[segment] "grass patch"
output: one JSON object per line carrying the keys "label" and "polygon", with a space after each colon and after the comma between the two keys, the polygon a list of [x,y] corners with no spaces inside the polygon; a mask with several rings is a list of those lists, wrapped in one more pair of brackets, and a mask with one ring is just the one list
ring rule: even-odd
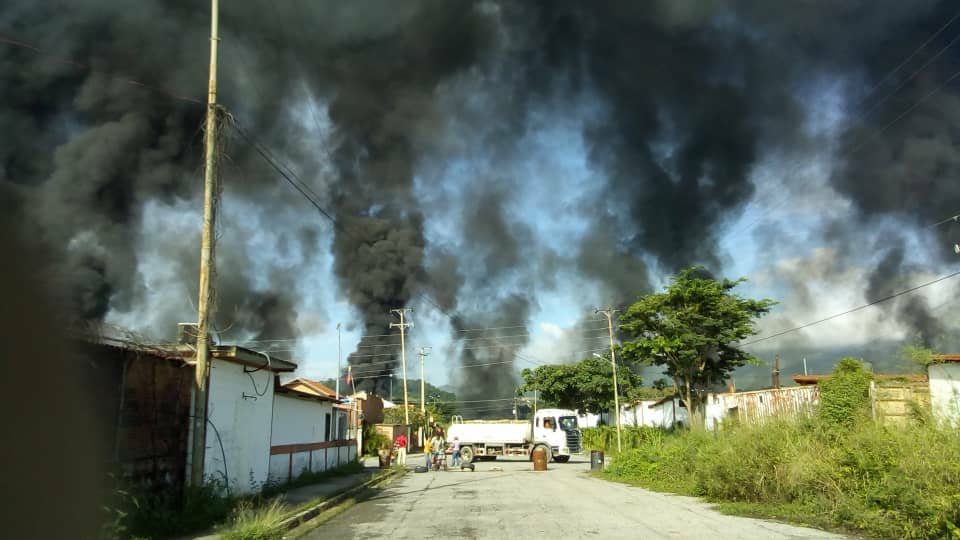
{"label": "grass patch", "polygon": [[960,538],[960,431],[939,428],[932,422],[918,422],[902,426],[880,426],[869,421],[862,410],[866,402],[859,397],[869,379],[848,363],[844,363],[842,373],[834,373],[839,380],[822,397],[827,405],[814,416],[727,427],[720,432],[682,431],[650,438],[617,456],[602,477],[657,490],[704,497],[725,512],[788,521],[822,528],[852,532],[874,538],[921,539]]}
{"label": "grass patch", "polygon": [[283,538],[284,532],[280,526],[288,511],[287,507],[278,499],[274,499],[269,504],[257,507],[248,501],[241,503],[235,510],[232,516],[228,527],[221,532],[221,539],[226,540],[279,540]]}
{"label": "grass patch", "polygon": [[[103,507],[104,519],[98,540],[115,540],[131,538],[151,539],[172,537],[207,530],[219,524],[232,523],[242,514],[244,520],[250,519],[260,509],[269,509],[275,505],[274,498],[290,489],[323,482],[332,478],[365,472],[365,468],[361,461],[354,461],[335,468],[317,473],[304,473],[289,483],[264,485],[260,493],[242,497],[225,497],[222,485],[213,482],[198,488],[188,488],[181,492],[168,489],[151,490],[128,487],[115,489],[111,500]],[[304,507],[320,502],[322,497],[300,506]],[[283,508],[287,513],[295,509]]]}

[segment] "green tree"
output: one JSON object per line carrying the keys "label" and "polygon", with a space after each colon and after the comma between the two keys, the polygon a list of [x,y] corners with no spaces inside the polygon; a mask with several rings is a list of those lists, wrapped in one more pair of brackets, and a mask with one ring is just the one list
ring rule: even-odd
{"label": "green tree", "polygon": [[[540,366],[535,369],[524,369],[521,373],[524,383],[518,390],[518,394],[537,391],[540,402],[562,408],[575,409],[584,412],[597,413],[602,410],[611,410],[614,406],[614,398],[612,368],[609,359],[591,357],[573,364],[551,365]],[[641,390],[642,378],[628,368],[619,367],[617,372],[621,403],[629,401]]]}
{"label": "green tree", "polygon": [[706,387],[712,383],[722,383],[733,369],[757,360],[738,346],[738,342],[756,333],[754,322],[776,303],[768,299],[758,300],[743,298],[733,293],[733,289],[745,280],[713,279],[702,268],[694,267],[680,272],[663,292],[646,295],[629,307],[619,320],[619,327],[622,334],[628,338],[622,349],[624,356],[636,362],[646,362],[666,368],[666,374],[673,378],[684,395],[691,417],[699,411],[699,402]]}

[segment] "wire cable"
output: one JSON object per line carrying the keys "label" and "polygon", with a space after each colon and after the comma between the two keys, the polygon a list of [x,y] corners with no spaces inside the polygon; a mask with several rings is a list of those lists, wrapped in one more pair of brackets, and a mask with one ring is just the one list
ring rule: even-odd
{"label": "wire cable", "polygon": [[768,336],[742,343],[741,346],[746,346],[751,345],[772,339],[819,324],[832,320],[845,315],[859,311],[880,303],[885,302],[920,289],[952,278],[960,275],[960,271],[945,275],[933,280],[887,296],[827,317],[776,333]]}

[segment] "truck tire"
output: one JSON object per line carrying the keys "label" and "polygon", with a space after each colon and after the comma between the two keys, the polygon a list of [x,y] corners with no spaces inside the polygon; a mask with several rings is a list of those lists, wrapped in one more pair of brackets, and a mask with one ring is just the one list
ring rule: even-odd
{"label": "truck tire", "polygon": [[559,463],[565,463],[569,461],[571,456],[567,455],[563,455],[565,456],[555,456],[553,460]]}
{"label": "truck tire", "polygon": [[474,452],[471,446],[462,446],[460,449],[460,458],[462,464],[469,464],[473,461],[474,457]]}

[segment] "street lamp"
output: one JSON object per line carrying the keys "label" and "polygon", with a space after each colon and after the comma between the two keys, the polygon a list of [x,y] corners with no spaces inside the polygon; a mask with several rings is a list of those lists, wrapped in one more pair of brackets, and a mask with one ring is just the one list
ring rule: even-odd
{"label": "street lamp", "polygon": [[[611,363],[613,371],[613,377],[615,401],[616,426],[617,432],[618,452],[622,451],[621,444],[621,423],[619,401],[618,386],[615,360],[613,355],[613,351],[611,348]],[[597,357],[598,359],[605,360],[603,356],[597,353],[593,353],[593,356]]]}

